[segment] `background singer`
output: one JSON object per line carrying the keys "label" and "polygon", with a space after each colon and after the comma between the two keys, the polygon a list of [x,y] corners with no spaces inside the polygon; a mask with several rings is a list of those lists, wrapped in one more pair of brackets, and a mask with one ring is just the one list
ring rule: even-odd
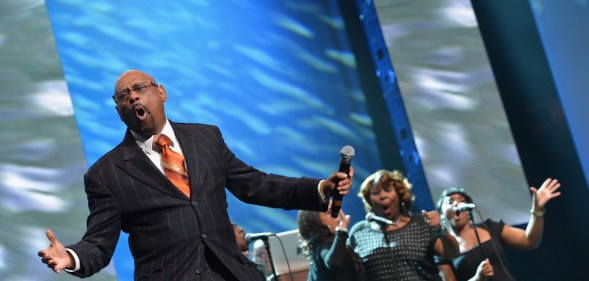
{"label": "background singer", "polygon": [[[468,212],[456,213],[456,208],[464,203],[474,203],[472,198],[463,188],[451,188],[444,190],[437,204],[442,215],[444,224],[450,234],[454,236],[460,243],[460,255],[450,263],[441,260],[440,268],[447,280],[488,280],[491,276],[493,281],[515,280],[511,274],[503,248],[503,244],[520,249],[536,249],[541,242],[544,223],[545,204],[553,198],[560,196],[558,180],[547,178],[538,190],[534,186],[530,188],[533,196],[530,219],[526,231],[506,224],[502,220],[497,221],[489,219],[480,224],[472,225]],[[481,245],[477,240],[478,234]]]}
{"label": "background singer", "polygon": [[413,199],[411,190],[412,186],[406,178],[398,171],[380,170],[366,178],[362,184],[358,194],[363,200],[367,214],[372,212],[377,216],[390,220],[393,224],[385,224],[374,221],[370,222],[366,220],[356,223],[350,231],[349,243],[354,250],[358,254],[366,272],[366,280],[441,280],[434,259],[434,254],[446,257],[452,257],[457,253],[458,247],[455,239],[449,235],[440,232],[440,217],[437,211],[426,212],[416,215],[411,214]]}

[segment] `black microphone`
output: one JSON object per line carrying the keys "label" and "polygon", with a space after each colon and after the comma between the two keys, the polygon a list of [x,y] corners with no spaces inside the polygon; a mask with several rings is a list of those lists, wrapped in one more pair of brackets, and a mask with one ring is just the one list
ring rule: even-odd
{"label": "black microphone", "polygon": [[476,208],[475,204],[471,203],[459,203],[455,208],[455,213],[457,217],[460,213],[460,212],[469,211],[470,211]]}
{"label": "black microphone", "polygon": [[245,236],[245,240],[247,245],[248,244],[252,242],[252,241],[260,239],[265,241],[271,236],[275,236],[275,234],[270,232],[265,232],[261,233],[247,233]]}
{"label": "black microphone", "polygon": [[393,221],[376,215],[372,213],[367,213],[365,217],[366,220],[370,222],[372,222],[372,221],[388,225],[393,225],[394,223]]}
{"label": "black microphone", "polygon": [[[352,158],[355,156],[355,152],[353,146],[345,145],[340,151],[341,159],[339,168],[339,172],[345,173],[349,176],[349,172]],[[337,218],[342,205],[343,197],[338,191],[336,187],[332,192],[333,197],[331,209],[331,218]]]}

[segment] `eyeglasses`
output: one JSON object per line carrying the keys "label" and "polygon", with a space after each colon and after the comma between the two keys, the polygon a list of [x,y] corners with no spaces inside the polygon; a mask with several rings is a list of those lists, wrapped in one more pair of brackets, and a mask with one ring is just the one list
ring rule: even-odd
{"label": "eyeglasses", "polygon": [[119,104],[128,102],[130,99],[130,95],[132,91],[138,94],[146,94],[149,88],[153,86],[158,87],[160,87],[155,82],[151,81],[145,81],[147,82],[138,83],[129,88],[116,92],[112,97],[115,102],[115,103]]}

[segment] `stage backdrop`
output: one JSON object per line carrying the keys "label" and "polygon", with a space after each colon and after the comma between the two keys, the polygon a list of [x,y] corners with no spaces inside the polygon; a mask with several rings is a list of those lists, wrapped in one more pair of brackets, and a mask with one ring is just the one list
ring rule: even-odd
{"label": "stage backdrop", "polygon": [[[88,167],[82,147],[71,101],[61,67],[45,6],[42,1],[3,0],[0,4],[0,148],[0,280],[81,280],[64,273],[57,275],[41,262],[36,252],[50,245],[44,230],[51,227],[62,241],[77,241],[84,230],[88,213],[83,186],[83,174]],[[89,280],[116,280],[115,269],[110,266]]]}
{"label": "stage backdrop", "polygon": [[585,1],[567,1],[563,3],[544,0],[530,0],[534,15],[546,54],[558,91],[565,116],[571,131],[587,183],[589,184],[589,130],[585,122],[589,119],[587,108],[589,97],[586,92],[589,87],[589,80],[587,76],[589,69],[589,56],[585,55],[589,45],[589,3]]}
{"label": "stage backdrop", "polygon": [[[379,17],[381,27],[394,67],[412,128],[433,198],[437,201],[443,189],[454,186],[465,188],[472,196],[482,216],[500,218],[511,224],[526,223],[529,219],[530,198],[529,187],[524,175],[520,160],[482,40],[475,15],[469,0],[445,1],[417,1],[375,0],[374,4]],[[543,182],[528,183],[538,188]]]}
{"label": "stage backdrop", "polygon": [[[169,101],[165,104],[173,121],[211,123],[220,126],[230,148],[243,160],[265,171],[295,176],[325,177],[337,168],[340,148],[348,143],[356,148],[356,181],[353,194],[345,199],[344,208],[357,222],[364,214],[360,199],[355,196],[360,182],[370,173],[382,167],[374,133],[373,122],[368,113],[349,42],[366,38],[348,38],[336,1],[189,1],[99,1],[51,0],[46,3],[53,30],[43,1],[0,1],[0,96],[2,103],[0,170],[2,227],[0,231],[0,276],[7,280],[77,280],[65,274],[54,275],[36,258],[36,251],[48,245],[43,229],[50,226],[65,243],[77,241],[83,234],[87,212],[82,177],[87,167],[122,140],[125,126],[118,120],[111,97],[117,75],[128,69],[140,69],[150,73],[168,89]],[[505,202],[519,206],[485,213],[500,216],[513,223],[521,222],[529,206],[529,198],[504,116],[468,0],[426,4],[419,1],[376,1],[384,33],[407,106],[428,179],[433,188],[432,196],[436,199],[442,188],[456,184],[471,190],[483,208]],[[296,211],[285,211],[247,205],[230,196],[230,216],[249,232],[282,231],[295,228]],[[115,257],[117,278],[112,265],[89,280],[132,280],[133,263],[123,235]],[[561,71],[565,68],[559,63],[562,52],[550,42],[555,34],[545,27],[543,34],[554,69]],[[541,5],[535,5],[539,23],[546,14]],[[496,196],[512,192],[516,202]],[[582,104],[566,99],[565,108]],[[577,112],[566,116],[571,120],[579,120]],[[484,198],[495,200],[485,204]]]}

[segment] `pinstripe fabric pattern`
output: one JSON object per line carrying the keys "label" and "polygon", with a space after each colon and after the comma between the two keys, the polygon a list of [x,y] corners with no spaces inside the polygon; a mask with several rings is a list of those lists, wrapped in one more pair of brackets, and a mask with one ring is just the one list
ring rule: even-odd
{"label": "pinstripe fabric pattern", "polygon": [[129,233],[129,245],[135,261],[135,280],[212,280],[205,252],[216,257],[237,280],[260,280],[260,276],[251,262],[244,257],[238,249],[227,211],[226,189],[244,202],[272,207],[292,209],[325,210],[328,206],[322,205],[317,191],[318,179],[292,178],[263,173],[242,162],[227,148],[217,127],[208,125],[171,123],[184,155],[188,170],[192,200],[183,195],[153,164],[136,144],[128,130],[122,143],[102,157],[89,169],[84,178],[90,212],[87,231],[81,241],[70,246],[80,257],[81,269],[73,274],[82,277],[90,276],[108,264],[112,256],[121,230]]}

